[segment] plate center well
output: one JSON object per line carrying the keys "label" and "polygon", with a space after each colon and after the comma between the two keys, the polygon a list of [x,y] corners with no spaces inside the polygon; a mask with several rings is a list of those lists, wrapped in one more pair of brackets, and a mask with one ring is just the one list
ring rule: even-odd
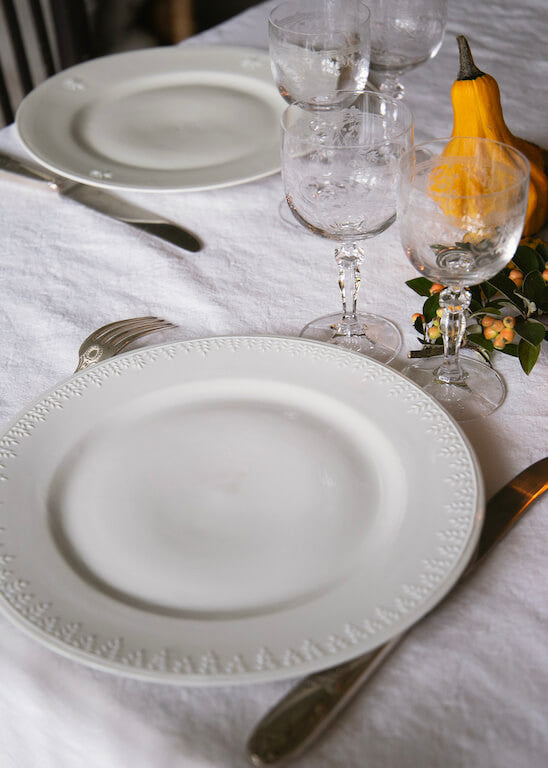
{"label": "plate center well", "polygon": [[382,494],[378,461],[390,460],[380,449],[378,435],[357,424],[344,407],[326,397],[284,385],[267,385],[267,392],[244,382],[200,387],[200,394],[175,387],[129,404],[113,418],[91,431],[72,449],[55,474],[48,497],[51,526],[60,549],[80,575],[120,598],[147,603],[151,609],[177,611],[198,615],[271,611],[323,592],[345,577],[363,558],[365,551],[386,524],[381,518]]}
{"label": "plate center well", "polygon": [[120,163],[136,168],[172,171],[204,168],[236,162],[250,153],[250,147],[256,146],[259,152],[275,132],[275,123],[271,106],[250,93],[235,87],[222,87],[206,80],[200,84],[168,82],[139,90],[130,81],[127,92],[117,87],[110,98],[100,97],[76,114],[72,128],[76,142],[98,158],[108,162]]}

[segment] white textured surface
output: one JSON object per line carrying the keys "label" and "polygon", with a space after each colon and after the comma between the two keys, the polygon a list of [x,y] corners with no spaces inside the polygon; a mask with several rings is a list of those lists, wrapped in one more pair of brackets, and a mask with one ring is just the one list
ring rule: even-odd
{"label": "white textured surface", "polygon": [[[155,337],[156,342],[224,334],[296,334],[307,320],[338,307],[336,272],[330,244],[283,228],[276,215],[282,186],[278,176],[232,189],[177,195],[131,195],[131,199],[157,210],[198,231],[207,245],[200,255],[183,254],[56,196],[0,179],[3,385],[0,417],[5,425],[25,406],[74,368],[78,344],[92,328],[116,318],[157,312],[182,326]],[[438,768],[544,766],[548,763],[546,696],[548,673],[546,642],[548,575],[546,549],[548,502],[538,502],[464,589],[413,631],[324,740],[297,764],[303,768]],[[234,768],[247,765],[243,749],[249,732],[262,713],[290,686],[282,682],[236,688],[191,689],[130,681],[85,668],[50,652],[0,618],[0,748],[2,768],[120,768]],[[466,0],[450,3],[448,34],[437,58],[406,77],[408,101],[415,114],[417,139],[446,134],[451,128],[450,86],[457,72],[455,33],[468,35],[479,66],[499,79],[508,124],[514,132],[548,147],[546,112],[548,73],[545,54],[548,31],[544,4],[539,0],[519,4],[505,0],[481,4]],[[515,360],[500,356],[496,363],[508,382],[509,394],[504,406],[484,423],[467,425],[466,432],[479,456],[488,496],[529,463],[546,454],[546,350],[529,378],[521,372]],[[368,244],[363,295],[370,307],[394,319],[405,333],[407,346],[415,345],[409,319],[421,302],[403,283],[415,274],[402,256],[397,225]],[[266,47],[266,6],[259,6],[202,37],[208,42]],[[21,151],[11,127],[0,134],[0,148]]]}

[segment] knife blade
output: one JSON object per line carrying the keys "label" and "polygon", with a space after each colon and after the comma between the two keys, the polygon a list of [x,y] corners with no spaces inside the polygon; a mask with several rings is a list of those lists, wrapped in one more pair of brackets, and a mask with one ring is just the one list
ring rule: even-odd
{"label": "knife blade", "polygon": [[0,153],[0,170],[34,185],[47,186],[58,193],[100,213],[106,215],[191,252],[199,252],[202,248],[202,243],[194,234],[174,223],[141,207],[137,206],[102,188],[90,186],[69,180],[35,164],[31,161],[23,160]]}
{"label": "knife blade", "polygon": [[[292,688],[261,720],[254,730],[247,744],[247,755],[254,766],[281,766],[304,752],[332,722],[410,630],[407,630],[381,646],[366,654],[328,669],[309,675]],[[548,489],[548,456],[522,471],[493,496],[486,506],[484,522],[476,551],[467,568],[457,583],[461,582],[470,575],[493,547],[499,543],[532,503]],[[450,595],[451,590],[439,604]]]}

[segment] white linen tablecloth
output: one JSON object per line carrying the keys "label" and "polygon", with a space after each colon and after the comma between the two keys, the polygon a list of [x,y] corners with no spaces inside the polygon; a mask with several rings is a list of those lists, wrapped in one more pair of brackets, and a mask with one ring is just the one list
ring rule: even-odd
{"label": "white linen tablecloth", "polygon": [[[181,327],[154,337],[154,342],[229,334],[296,335],[307,320],[338,308],[339,298],[332,248],[329,242],[284,227],[277,216],[282,183],[278,174],[263,180],[220,190],[176,194],[126,195],[198,232],[206,244],[201,254],[184,253],[58,196],[0,178],[0,227],[2,378],[0,421],[4,426],[30,402],[73,370],[80,341],[95,327],[118,318],[157,313]],[[329,733],[296,764],[308,768],[363,768],[542,768],[548,764],[548,556],[548,498],[538,502],[465,587],[413,631]],[[290,682],[202,689],[136,682],[81,666],[44,648],[0,615],[0,766],[4,768],[234,768],[247,765],[244,749],[248,734],[261,715],[290,687]],[[548,66],[546,61],[547,19],[544,0],[476,2],[450,1],[447,35],[437,58],[405,76],[408,102],[415,115],[417,140],[449,134],[452,122],[450,88],[458,70],[455,34],[467,34],[479,67],[498,78],[507,121],[513,132],[548,147]],[[514,359],[499,354],[495,363],[508,382],[508,399],[493,416],[463,427],[479,457],[488,497],[528,464],[547,454],[546,428],[548,355],[545,350],[529,378]],[[368,243],[362,299],[370,308],[394,319],[405,334],[405,349],[418,346],[409,320],[422,301],[403,284],[415,274],[400,249],[397,225]],[[267,47],[267,2],[188,42]],[[25,155],[12,126],[0,132],[0,149]]]}

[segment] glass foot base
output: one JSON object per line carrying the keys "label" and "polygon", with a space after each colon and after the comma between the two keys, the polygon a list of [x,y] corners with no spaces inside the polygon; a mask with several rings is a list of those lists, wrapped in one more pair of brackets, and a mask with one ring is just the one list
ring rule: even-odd
{"label": "glass foot base", "polygon": [[405,367],[401,372],[418,384],[427,392],[437,399],[456,421],[469,421],[486,417],[495,411],[504,401],[506,394],[506,387],[502,378],[495,370],[485,363],[461,356],[460,361],[461,366],[467,375],[464,384],[449,384],[439,381],[436,376],[441,363],[440,358],[423,359]]}
{"label": "glass foot base", "polygon": [[395,357],[401,348],[402,338],[399,330],[392,322],[386,319],[372,314],[360,313],[357,318],[362,329],[362,333],[349,335],[338,334],[337,330],[341,321],[341,314],[330,315],[319,318],[307,324],[300,334],[301,337],[332,343],[353,351],[359,352],[382,363],[388,363]]}

